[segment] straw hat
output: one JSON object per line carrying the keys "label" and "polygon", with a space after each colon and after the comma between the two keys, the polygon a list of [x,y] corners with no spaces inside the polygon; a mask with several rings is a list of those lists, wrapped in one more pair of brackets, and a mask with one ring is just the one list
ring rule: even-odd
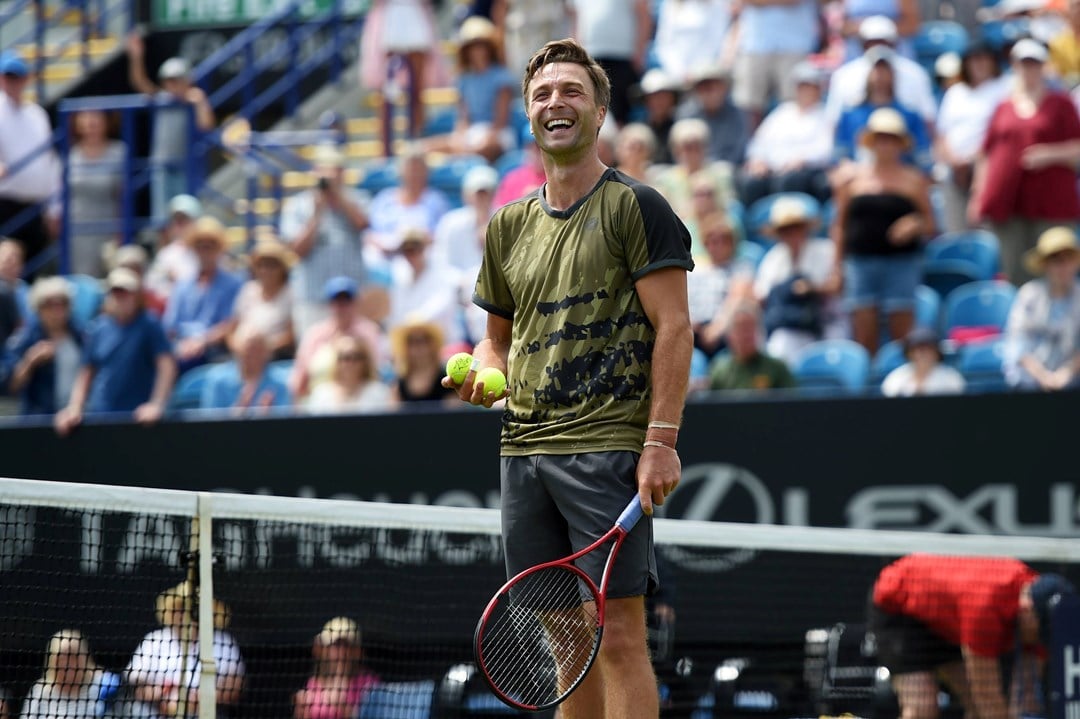
{"label": "straw hat", "polygon": [[[159,594],[155,601],[155,614],[159,623],[163,626],[170,626],[170,618],[177,612],[190,612],[192,617],[196,617],[198,613],[198,597],[190,581],[185,580],[179,584],[165,590]],[[230,618],[229,610],[223,602],[215,598],[213,604],[214,629],[224,629],[228,626]]]}
{"label": "straw hat", "polygon": [[1024,254],[1024,262],[1027,269],[1033,274],[1041,274],[1045,268],[1045,262],[1050,256],[1065,252],[1074,253],[1080,252],[1080,245],[1076,234],[1071,228],[1064,226],[1056,226],[1045,231],[1040,235],[1036,247]]}
{"label": "straw hat", "polygon": [[204,216],[195,221],[185,238],[188,245],[194,245],[199,239],[209,239],[215,241],[221,250],[227,246],[227,238],[225,226],[218,220],[211,216]]}
{"label": "straw hat", "polygon": [[392,328],[390,332],[390,339],[393,356],[399,361],[403,360],[406,356],[407,340],[409,334],[419,331],[427,334],[431,337],[434,349],[437,353],[444,345],[444,334],[442,328],[433,321],[416,316],[405,317],[402,322]]}
{"label": "straw hat", "polygon": [[359,646],[361,642],[361,634],[358,624],[349,617],[339,616],[331,619],[326,622],[316,638],[317,643],[324,646],[329,646],[338,642],[345,642]]}
{"label": "straw hat", "polygon": [[860,140],[861,144],[865,147],[869,146],[874,135],[889,135],[899,138],[907,149],[912,143],[910,134],[903,116],[895,109],[888,107],[883,107],[875,110],[870,114]]}
{"label": "straw hat", "polygon": [[263,258],[277,261],[287,270],[291,269],[298,262],[298,258],[294,251],[279,240],[272,238],[266,238],[257,242],[249,254],[249,260],[252,265]]}
{"label": "straw hat", "polygon": [[786,197],[781,197],[774,202],[769,214],[769,227],[774,233],[780,229],[797,225],[813,226],[816,222],[816,217],[805,203],[794,198]]}
{"label": "straw hat", "polygon": [[496,43],[497,33],[497,27],[489,20],[480,16],[471,16],[464,21],[461,26],[458,33],[458,42],[460,47],[464,47],[469,44],[475,42],[486,42],[492,44]]}
{"label": "straw hat", "polygon": [[34,311],[39,310],[42,304],[49,299],[60,298],[66,300],[70,303],[74,297],[74,288],[68,280],[59,276],[49,276],[35,281],[29,292],[29,304]]}

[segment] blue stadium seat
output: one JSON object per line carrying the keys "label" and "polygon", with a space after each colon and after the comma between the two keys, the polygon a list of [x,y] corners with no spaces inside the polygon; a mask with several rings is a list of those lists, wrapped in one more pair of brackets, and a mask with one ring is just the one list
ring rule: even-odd
{"label": "blue stadium seat", "polygon": [[454,129],[457,119],[457,112],[455,108],[451,108],[438,111],[428,118],[423,129],[423,135],[427,137],[450,134]]}
{"label": "blue stadium seat", "polygon": [[278,360],[270,362],[267,368],[268,375],[277,379],[288,386],[289,379],[294,365],[294,360],[290,359]]}
{"label": "blue stadium seat", "polygon": [[201,403],[203,389],[206,384],[208,376],[220,365],[214,364],[206,364],[189,369],[180,376],[174,387],[169,403],[169,410],[179,410],[198,409]]}
{"label": "blue stadium seat", "polygon": [[881,346],[873,358],[871,370],[871,384],[878,387],[888,374],[902,365],[906,362],[905,350],[903,340],[893,340]]}
{"label": "blue stadium seat", "polygon": [[921,285],[916,288],[915,301],[915,326],[937,330],[940,321],[941,305],[941,297],[935,290],[925,285]]}
{"label": "blue stadium seat", "polygon": [[957,367],[965,379],[968,391],[976,392],[991,391],[1004,391],[1007,387],[1003,372],[1003,364],[1005,340],[1001,338],[995,338],[986,341],[978,342],[962,346],[959,351]]}
{"label": "blue stadium seat", "polygon": [[985,230],[968,230],[941,235],[928,243],[925,250],[924,282],[943,296],[965,283],[995,279],[1000,267],[1000,242],[994,234]]}
{"label": "blue stadium seat", "polygon": [[999,281],[984,281],[967,284],[954,290],[945,300],[943,315],[943,330],[946,337],[954,328],[967,327],[996,327],[999,331],[1003,331],[1017,290],[1009,282]]}
{"label": "blue stadium seat", "polygon": [[1005,46],[1019,39],[1030,35],[1030,19],[1023,17],[991,20],[982,23],[979,27],[979,37],[1000,53]]}
{"label": "blue stadium seat", "polygon": [[364,700],[357,719],[428,719],[432,716],[435,682],[430,680],[407,682],[390,682],[381,684],[371,689]]}
{"label": "blue stadium seat", "polygon": [[736,252],[736,259],[751,265],[756,269],[760,264],[766,252],[765,248],[761,245],[753,242],[741,241],[738,245]]}
{"label": "blue stadium seat", "polygon": [[512,170],[524,164],[525,158],[525,151],[521,149],[514,149],[506,152],[496,160],[493,166],[497,172],[500,179],[501,179]]}
{"label": "blue stadium seat", "polygon": [[429,179],[430,185],[446,194],[453,203],[460,204],[461,196],[461,187],[465,174],[474,167],[487,164],[483,157],[476,155],[462,155],[448,158],[444,163],[431,168]]}
{"label": "blue stadium seat", "polygon": [[857,393],[863,391],[869,379],[870,365],[870,358],[864,347],[850,340],[836,339],[816,342],[802,349],[793,360],[792,371],[798,382],[800,388],[813,390],[826,388],[837,389],[847,393]]}
{"label": "blue stadium seat", "polygon": [[784,197],[794,199],[804,203],[810,210],[813,216],[817,218],[821,217],[821,204],[811,195],[799,192],[785,192],[772,194],[755,201],[746,211],[743,220],[746,233],[746,239],[763,244],[771,244],[772,238],[763,233],[767,228],[773,204],[779,199]]}
{"label": "blue stadium seat", "polygon": [[913,43],[916,60],[933,75],[933,66],[936,59],[941,55],[947,52],[962,54],[969,41],[968,33],[964,26],[956,22],[945,20],[924,21],[918,29],[913,39]]}
{"label": "blue stadium seat", "polygon": [[389,187],[397,186],[400,181],[396,160],[391,158],[372,162],[364,167],[364,174],[358,186],[361,189],[373,194]]}
{"label": "blue stadium seat", "polygon": [[74,294],[71,306],[72,321],[77,328],[82,329],[98,314],[104,297],[104,291],[99,280],[91,276],[79,274],[72,274],[65,277],[71,284],[74,290]]}

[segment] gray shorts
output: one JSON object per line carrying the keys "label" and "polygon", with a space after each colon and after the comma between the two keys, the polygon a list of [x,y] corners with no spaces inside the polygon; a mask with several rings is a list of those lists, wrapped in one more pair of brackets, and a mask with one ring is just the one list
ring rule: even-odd
{"label": "gray shorts", "polygon": [[[501,517],[507,576],[511,577],[534,565],[562,558],[590,544],[610,529],[631,498],[637,494],[636,471],[638,455],[627,450],[563,455],[534,455],[501,457]],[[651,594],[658,585],[651,518],[645,515],[627,536],[616,558],[609,583],[608,598],[622,598]],[[599,586],[611,544],[606,544],[576,562]]]}

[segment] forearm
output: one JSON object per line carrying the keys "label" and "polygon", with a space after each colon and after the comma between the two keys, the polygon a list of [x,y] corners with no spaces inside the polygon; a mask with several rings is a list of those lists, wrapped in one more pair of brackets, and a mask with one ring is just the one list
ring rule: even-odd
{"label": "forearm", "polygon": [[496,367],[506,375],[508,367],[509,342],[502,339],[488,336],[479,342],[474,349],[473,354],[474,359],[478,364],[478,369],[489,367]]}
{"label": "forearm", "polygon": [[307,257],[311,252],[314,246],[321,220],[320,214],[316,212],[304,225],[300,232],[291,243],[292,250],[301,258]]}
{"label": "forearm", "polygon": [[194,112],[196,125],[200,131],[207,132],[213,129],[216,124],[216,119],[214,111],[208,99],[204,99],[194,104]]}
{"label": "forearm", "polygon": [[77,411],[81,412],[85,405],[93,375],[93,371],[87,367],[80,369],[74,382],[68,404],[69,407]]}
{"label": "forearm", "polygon": [[160,355],[156,361],[157,369],[150,399],[151,403],[163,407],[167,404],[176,376],[176,366],[171,357],[167,355]]}
{"label": "forearm", "polygon": [[358,231],[368,228],[369,223],[369,219],[362,209],[356,204],[347,199],[342,199],[341,210],[342,214],[353,228]]}
{"label": "forearm", "polygon": [[32,362],[24,358],[17,363],[9,383],[9,391],[13,394],[19,393],[26,385],[29,381],[33,373],[34,368]]}
{"label": "forearm", "polygon": [[687,390],[691,358],[693,350],[693,336],[692,329],[688,321],[668,320],[657,326],[652,359],[652,397],[649,415],[649,422],[660,422],[679,425],[682,417]]}
{"label": "forearm", "polygon": [[138,92],[149,95],[157,94],[158,88],[149,78],[144,67],[142,58],[129,58],[129,82],[134,89]]}

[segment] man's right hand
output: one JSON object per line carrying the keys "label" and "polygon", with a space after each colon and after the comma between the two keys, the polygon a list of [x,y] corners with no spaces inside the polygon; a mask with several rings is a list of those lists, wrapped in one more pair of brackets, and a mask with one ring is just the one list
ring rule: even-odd
{"label": "man's right hand", "polygon": [[77,408],[69,406],[64,408],[57,413],[54,418],[54,428],[61,437],[67,437],[82,421],[82,411]]}
{"label": "man's right hand", "polygon": [[470,370],[462,384],[458,387],[449,376],[445,376],[442,380],[442,387],[456,390],[461,400],[476,406],[492,407],[494,403],[508,396],[510,391],[506,388],[502,394],[497,396],[492,392],[486,392],[483,383],[473,383],[477,374],[475,370]]}

